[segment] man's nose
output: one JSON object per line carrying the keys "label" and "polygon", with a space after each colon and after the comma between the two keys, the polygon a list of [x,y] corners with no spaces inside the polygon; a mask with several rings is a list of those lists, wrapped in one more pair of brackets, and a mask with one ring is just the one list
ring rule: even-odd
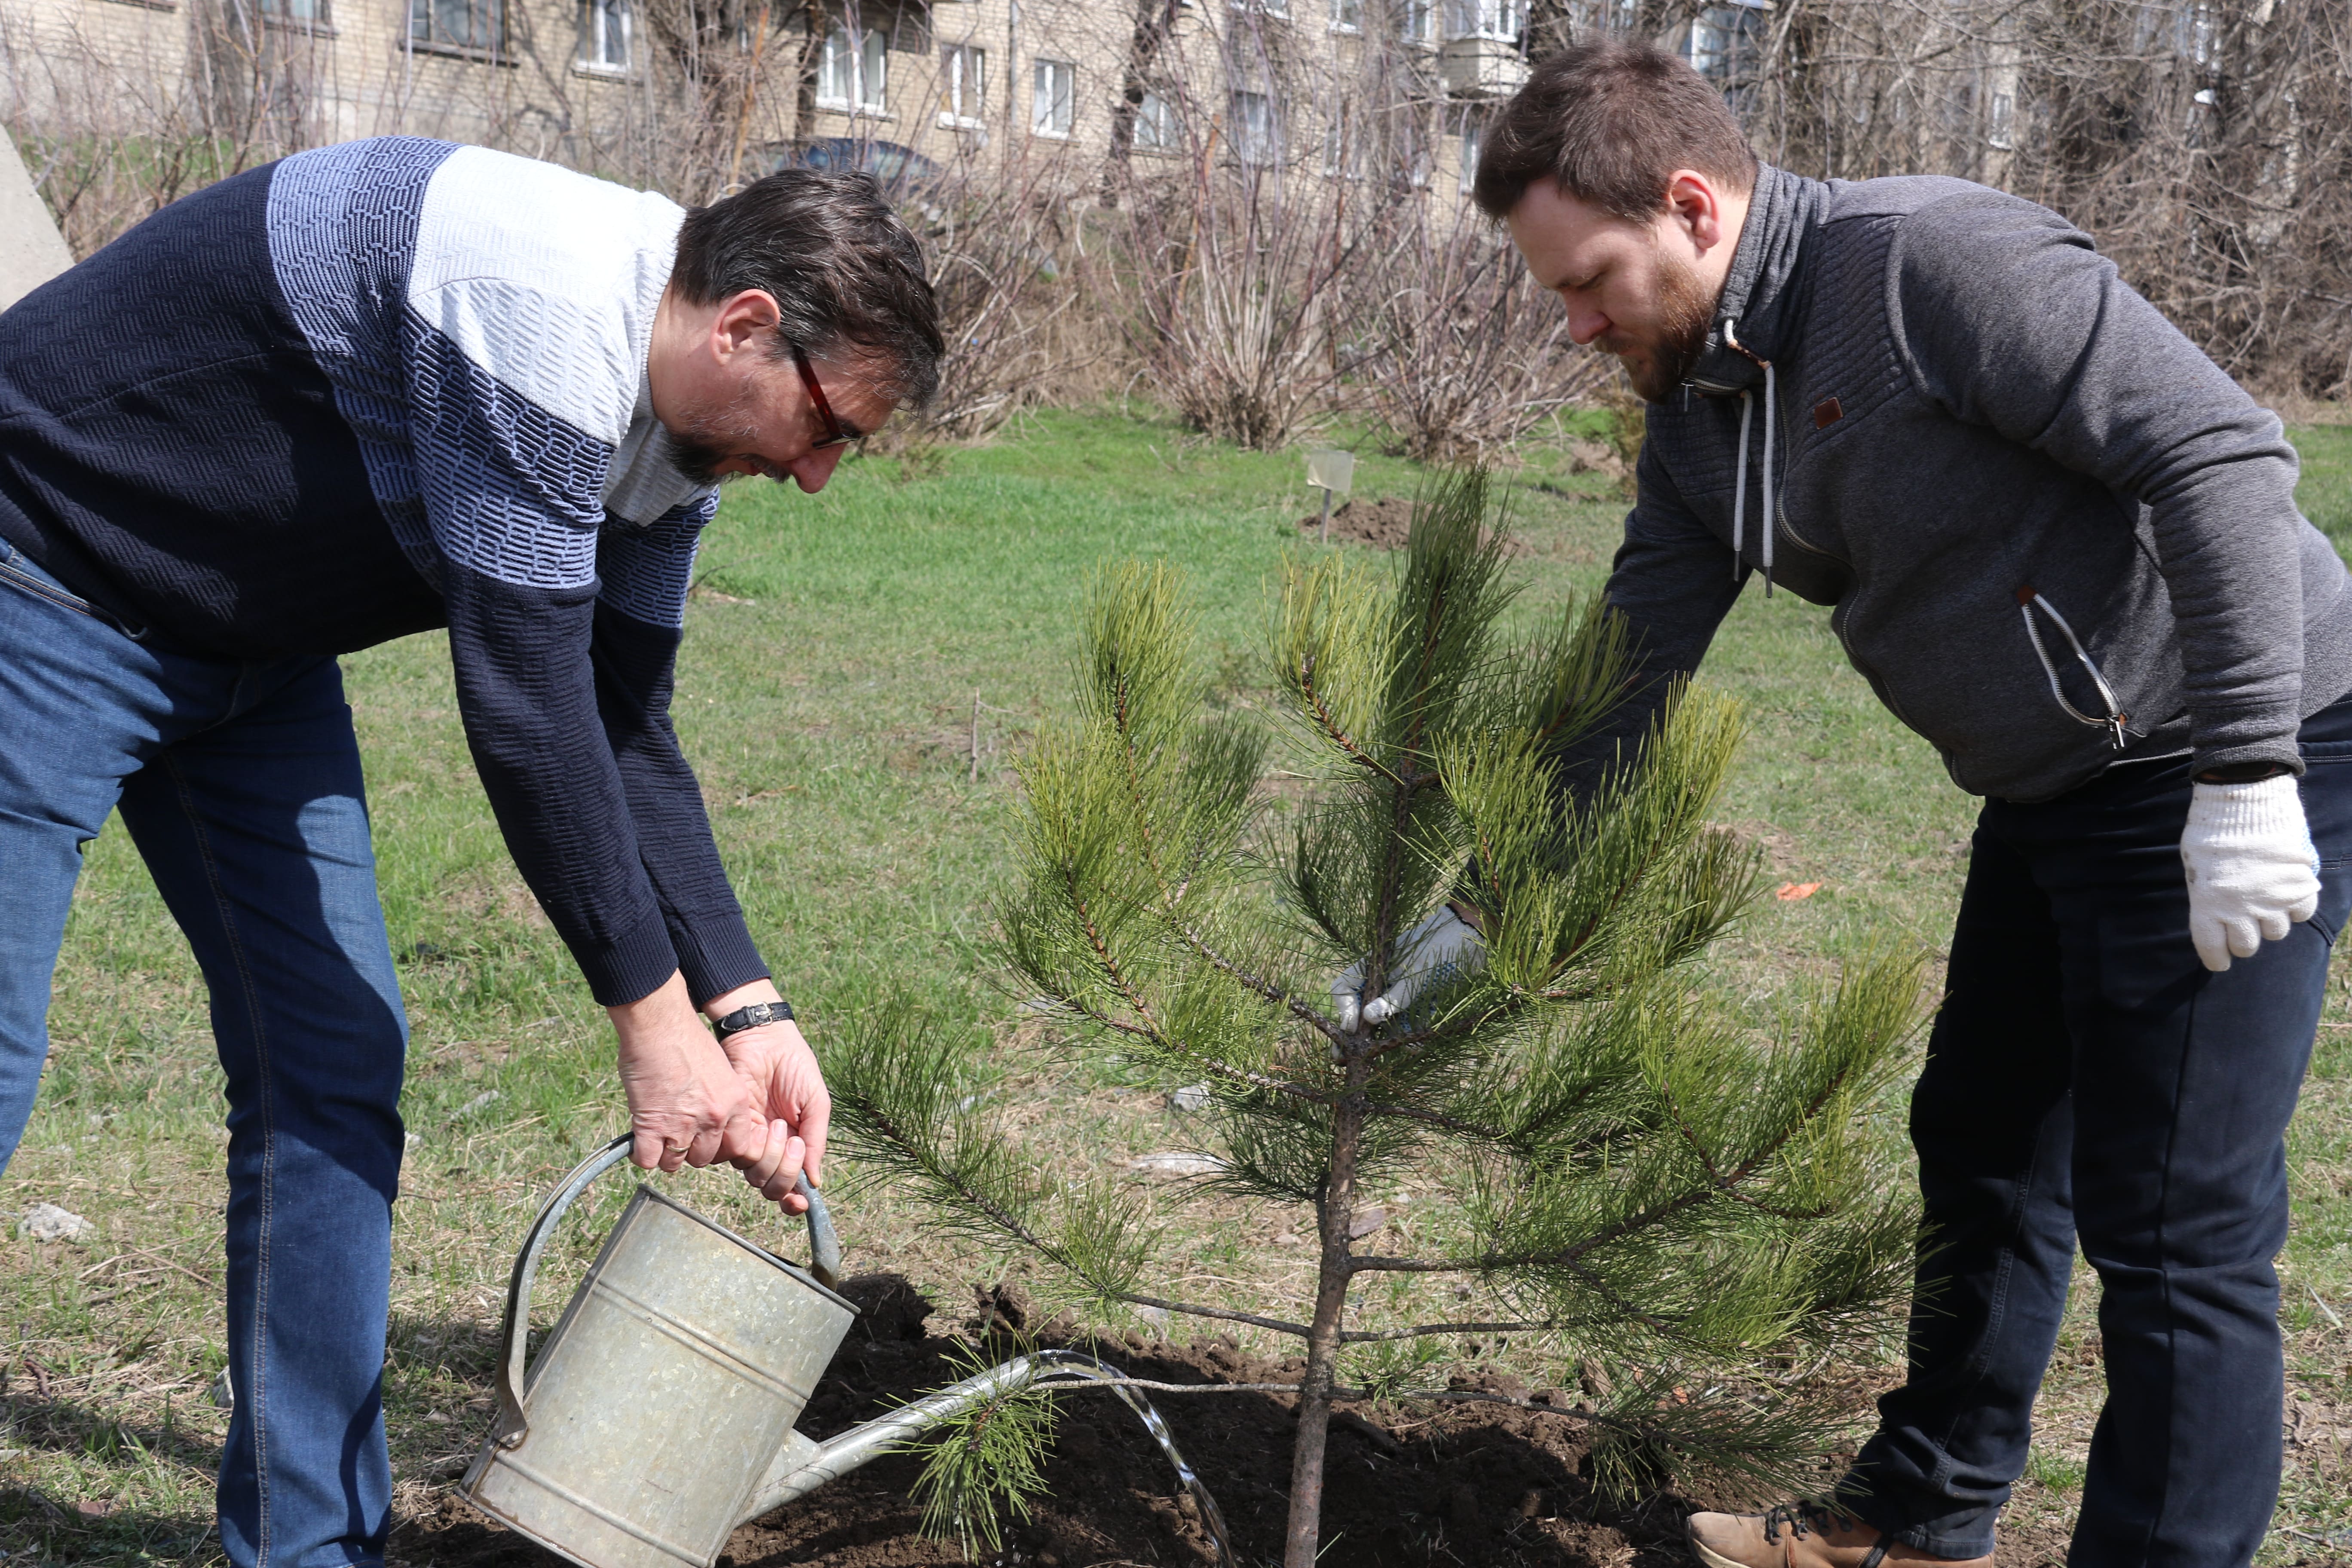
{"label": "man's nose", "polygon": [[842,447],[832,447],[811,451],[785,467],[803,493],[815,494],[824,487],[837,466],[845,448]]}
{"label": "man's nose", "polygon": [[1588,346],[1612,324],[1604,311],[1568,300],[1569,330],[1572,340],[1578,346]]}

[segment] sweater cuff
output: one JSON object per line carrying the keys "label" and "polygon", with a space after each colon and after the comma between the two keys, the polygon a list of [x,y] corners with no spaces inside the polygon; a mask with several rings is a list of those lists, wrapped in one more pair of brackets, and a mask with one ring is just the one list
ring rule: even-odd
{"label": "sweater cuff", "polygon": [[705,916],[692,928],[672,920],[667,932],[694,1005],[699,1009],[710,999],[772,974],[753,942],[739,911],[720,916]]}
{"label": "sweater cuff", "polygon": [[2298,742],[2301,718],[2293,701],[2264,701],[2258,705],[2191,711],[2191,773],[2248,763],[2283,763],[2298,777],[2305,771]]}
{"label": "sweater cuff", "polygon": [[2279,739],[2217,747],[2198,746],[2191,752],[2190,774],[2247,763],[2275,763],[2284,764],[2298,778],[2306,769],[2294,733]]}
{"label": "sweater cuff", "polygon": [[566,941],[598,1005],[607,1006],[622,1005],[643,999],[660,988],[680,966],[663,918],[657,910],[610,942],[599,943]]}

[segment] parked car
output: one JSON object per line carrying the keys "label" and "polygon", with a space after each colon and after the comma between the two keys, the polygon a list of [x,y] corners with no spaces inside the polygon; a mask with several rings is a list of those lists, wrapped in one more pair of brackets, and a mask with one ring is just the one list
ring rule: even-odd
{"label": "parked car", "polygon": [[769,172],[794,165],[826,171],[862,171],[871,174],[894,195],[904,195],[911,189],[935,181],[942,171],[936,162],[904,145],[891,142],[851,137],[826,137],[801,144],[772,147]]}

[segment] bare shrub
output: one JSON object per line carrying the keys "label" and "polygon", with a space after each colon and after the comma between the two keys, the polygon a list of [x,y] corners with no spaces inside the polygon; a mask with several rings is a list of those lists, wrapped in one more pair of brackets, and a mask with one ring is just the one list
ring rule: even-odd
{"label": "bare shrub", "polygon": [[912,195],[907,214],[924,236],[948,346],[930,426],[941,435],[963,441],[983,437],[1026,407],[1076,401],[1104,389],[1117,346],[1095,321],[1078,225],[1087,201],[1079,190],[1084,172],[1073,150],[1057,148],[1048,154],[1003,164],[961,159],[940,179]]}
{"label": "bare shrub", "polygon": [[325,64],[318,37],[262,26],[258,14],[232,0],[197,0],[186,35],[167,45],[107,36],[83,16],[0,15],[0,94],[20,152],[76,257],[87,256],[148,215],[194,189],[319,141],[317,82]]}
{"label": "bare shrub", "polygon": [[1187,178],[1137,191],[1126,205],[1125,258],[1110,273],[1127,285],[1125,324],[1131,347],[1150,371],[1153,392],[1201,431],[1253,449],[1280,447],[1326,408],[1340,377],[1331,342],[1331,311],[1355,247],[1340,227],[1339,205],[1320,191],[1295,188],[1264,171],[1200,166]]}
{"label": "bare shrub", "polygon": [[1805,173],[1849,179],[1899,173],[1947,173],[2005,188],[2053,207],[2094,235],[2128,279],[2224,367],[2250,384],[2313,395],[2352,395],[2352,205],[2342,195],[2352,173],[2352,13],[2336,0],[1810,0],[1775,12],[1733,89],[1766,156]]}
{"label": "bare shrub", "polygon": [[1496,451],[1518,441],[1564,405],[1591,399],[1613,373],[1600,357],[1571,343],[1564,310],[1531,279],[1507,238],[1467,216],[1422,214],[1360,270],[1362,336],[1355,342],[1357,381],[1371,411],[1391,433],[1391,450],[1425,461],[1488,460]]}

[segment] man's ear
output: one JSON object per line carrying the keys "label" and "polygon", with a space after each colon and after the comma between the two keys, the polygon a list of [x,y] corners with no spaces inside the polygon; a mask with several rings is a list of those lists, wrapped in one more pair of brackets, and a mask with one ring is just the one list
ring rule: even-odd
{"label": "man's ear", "polygon": [[1665,212],[1670,220],[1686,234],[1694,248],[1702,254],[1725,242],[1728,233],[1721,195],[1709,176],[1694,170],[1681,169],[1671,174],[1665,195]]}
{"label": "man's ear", "polygon": [[751,348],[765,353],[761,341],[778,326],[782,313],[775,299],[764,290],[748,289],[719,301],[710,327],[712,351],[722,364],[730,362],[736,353]]}

